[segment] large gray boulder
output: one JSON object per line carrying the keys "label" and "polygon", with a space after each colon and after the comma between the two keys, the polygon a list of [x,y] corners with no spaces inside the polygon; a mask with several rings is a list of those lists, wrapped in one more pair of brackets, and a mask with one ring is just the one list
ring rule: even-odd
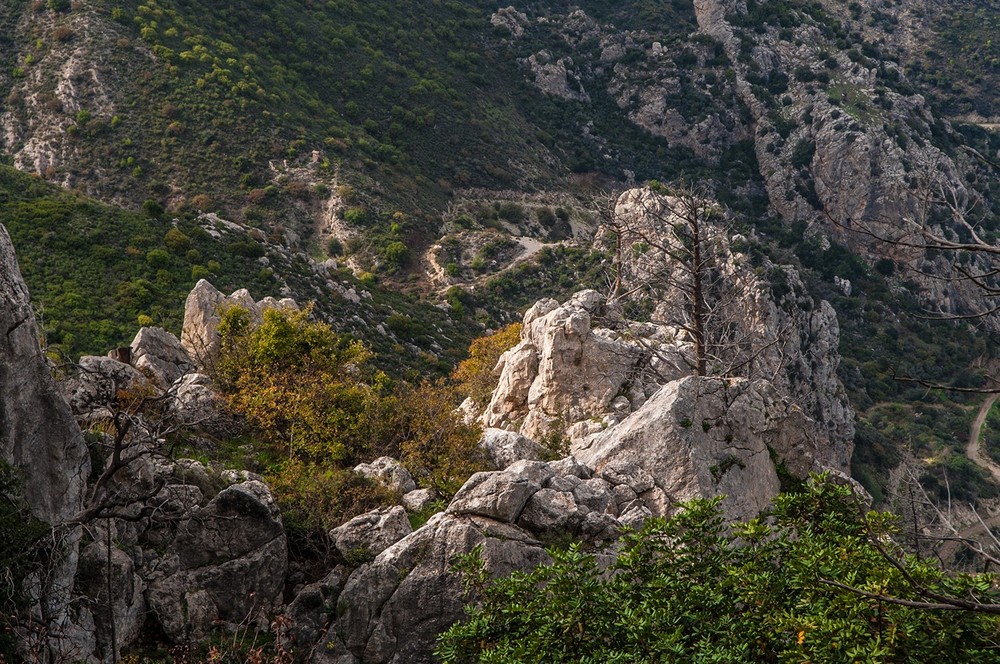
{"label": "large gray boulder", "polygon": [[184,375],[194,370],[194,365],[180,341],[171,333],[159,327],[143,327],[138,332],[130,345],[133,366],[152,379],[162,389],[166,389]]}
{"label": "large gray boulder", "polygon": [[816,440],[809,437],[810,424],[800,409],[779,397],[769,382],[732,379],[688,377],[666,385],[639,409],[619,424],[573,445],[573,455],[612,482],[629,486],[643,506],[655,515],[666,515],[675,503],[697,497],[727,496],[722,505],[728,518],[742,520],[757,516],[781,490],[771,452],[802,462],[794,467],[801,475],[821,468],[815,461]]}
{"label": "large gray boulder", "polygon": [[492,574],[500,575],[530,568],[548,560],[540,542],[520,528],[481,517],[438,513],[421,528],[384,551],[370,563],[361,567],[350,576],[337,600],[336,617],[312,652],[310,661],[323,664],[372,663],[414,664],[431,661],[436,636],[463,615],[462,585],[459,575],[452,573],[451,567],[457,555],[467,553],[482,545],[482,558]]}
{"label": "large gray boulder", "polygon": [[82,356],[77,364],[59,385],[61,391],[80,420],[92,421],[109,416],[120,402],[122,394],[130,392],[138,396],[147,391],[152,393],[155,389],[148,378],[132,366],[107,356]]}
{"label": "large gray boulder", "polygon": [[353,518],[346,523],[330,531],[329,536],[338,551],[349,564],[373,558],[387,548],[412,532],[405,509],[399,505],[387,508],[374,510]]}
{"label": "large gray boulder", "polygon": [[410,472],[392,457],[384,456],[376,459],[370,463],[363,463],[356,466],[354,472],[379,482],[395,493],[405,494],[416,489],[416,484]]}
{"label": "large gray boulder", "polygon": [[223,433],[233,425],[233,417],[226,411],[225,406],[213,388],[211,378],[207,375],[199,373],[189,373],[180,378],[167,390],[171,398],[170,404],[176,420],[186,426],[213,433]]}
{"label": "large gray boulder", "polygon": [[494,428],[487,428],[483,432],[480,444],[495,467],[499,469],[504,469],[519,460],[539,460],[544,456],[545,450],[539,443],[515,432]]}
{"label": "large gray boulder", "polygon": [[165,543],[165,553],[150,557],[150,564],[143,569],[148,587],[147,596],[151,612],[166,635],[177,642],[202,639],[220,625],[251,625],[266,631],[270,610],[279,603],[287,566],[287,544],[278,507],[266,485],[257,480],[250,479],[222,490],[203,508],[194,508],[184,514],[172,540]]}

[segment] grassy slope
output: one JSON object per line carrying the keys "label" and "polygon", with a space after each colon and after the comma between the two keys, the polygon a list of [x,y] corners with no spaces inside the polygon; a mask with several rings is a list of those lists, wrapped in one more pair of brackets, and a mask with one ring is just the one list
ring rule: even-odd
{"label": "grassy slope", "polygon": [[[137,317],[141,314],[150,316],[154,323],[179,333],[184,299],[199,275],[196,265],[222,288],[248,287],[259,297],[276,293],[274,278],[261,272],[260,264],[238,255],[187,220],[178,225],[189,239],[189,246],[169,248],[164,240],[173,223],[105,205],[71,192],[63,191],[6,166],[0,166],[0,220],[7,228],[15,244],[21,268],[42,319],[48,343],[60,346],[67,354],[98,353],[131,340],[138,326]],[[211,271],[205,266],[214,261]]]}

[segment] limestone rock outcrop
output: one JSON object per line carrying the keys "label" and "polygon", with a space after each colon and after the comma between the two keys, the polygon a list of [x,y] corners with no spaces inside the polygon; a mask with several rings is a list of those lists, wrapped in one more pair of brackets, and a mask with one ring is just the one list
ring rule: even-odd
{"label": "limestone rock outcrop", "polygon": [[410,472],[396,460],[387,456],[382,456],[369,463],[363,463],[356,466],[354,472],[378,481],[392,491],[400,494],[404,494],[416,489],[416,484]]}
{"label": "limestone rock outcrop", "polygon": [[263,311],[276,308],[297,309],[298,305],[290,298],[278,299],[267,297],[257,303],[246,289],[239,289],[227,297],[205,279],[200,279],[186,299],[181,344],[188,355],[199,369],[209,368],[219,349],[220,340],[218,328],[222,315],[227,308],[237,306],[244,308],[249,312],[252,321],[259,323],[262,319]]}
{"label": "limestone rock outcrop", "polygon": [[[164,553],[158,555],[154,549],[145,549],[140,574],[146,579],[149,608],[165,634],[176,642],[203,638],[220,624],[249,624],[267,630],[269,611],[280,601],[287,567],[287,545],[279,510],[269,490],[260,480],[248,479],[223,489],[203,507],[197,504],[202,492],[196,485],[166,485],[162,500],[180,500],[181,518],[179,524],[137,535],[136,542],[140,545],[165,547]],[[184,505],[185,500],[196,503]]]}
{"label": "limestone rock outcrop", "polygon": [[[728,496],[722,505],[728,517],[743,520],[754,517],[769,504],[780,489],[779,480],[769,453],[778,437],[808,437],[805,417],[800,410],[780,398],[767,382],[742,379],[717,379],[691,377],[668,383],[639,409],[617,425],[574,444],[573,453],[582,462],[600,472],[607,468],[614,472],[623,466],[638,468],[651,479],[652,487],[642,484],[641,501],[654,515],[665,515],[675,503],[697,497]],[[807,470],[820,470],[818,464]]]}
{"label": "limestone rock outcrop", "polygon": [[80,430],[69,406],[56,387],[40,347],[38,330],[29,299],[28,291],[20,272],[12,244],[5,228],[0,225],[0,328],[5,332],[0,339],[0,457],[20,472],[24,483],[24,497],[37,517],[51,524],[57,524],[75,514],[81,507],[90,465],[90,459]]}
{"label": "limestone rock outcrop", "polygon": [[330,531],[329,536],[339,553],[350,563],[372,558],[413,531],[411,527],[404,508],[401,505],[382,509],[374,510],[358,516]]}
{"label": "limestone rock outcrop", "polygon": [[[640,404],[646,397],[647,367],[658,363],[642,345],[625,340],[620,333],[593,325],[595,320],[608,314],[605,299],[595,291],[582,291],[562,305],[551,299],[542,300],[530,308],[524,316],[521,343],[503,354],[498,364],[499,384],[482,417],[485,426],[516,431],[536,441],[550,435],[559,435],[572,424],[603,417],[612,410],[612,403],[619,395],[626,394]],[[672,350],[668,341],[663,353],[668,356]]]}
{"label": "limestone rock outcrop", "polygon": [[582,539],[597,547],[614,540],[624,522],[619,515],[635,524],[651,514],[640,499],[654,484],[640,468],[625,465],[601,475],[570,456],[557,462],[521,461],[502,471],[478,473],[468,480],[444,511],[433,516],[425,525],[381,552],[375,559],[355,569],[340,589],[332,584],[306,588],[291,604],[337,606],[337,611],[318,644],[309,648],[311,663],[390,663],[430,662],[436,635],[463,615],[460,577],[449,570],[456,557],[481,546],[481,558],[490,574],[500,575],[517,570],[526,570],[548,560],[542,542],[566,536]]}
{"label": "limestone rock outcrop", "polygon": [[502,470],[519,460],[540,460],[544,454],[544,448],[538,442],[514,432],[493,428],[486,428],[483,432],[480,444],[495,467]]}
{"label": "limestone rock outcrop", "polygon": [[109,408],[117,402],[121,393],[129,391],[137,393],[151,387],[150,380],[133,366],[105,356],[83,356],[65,379],[60,382],[59,388],[77,416],[86,422],[110,416],[111,412]]}
{"label": "limestone rock outcrop", "polygon": [[161,327],[142,327],[136,335],[131,344],[132,366],[151,378],[162,388],[166,388],[186,374],[192,372],[195,368],[187,352],[175,336]]}
{"label": "limestone rock outcrop", "polygon": [[[53,526],[63,524],[78,514],[84,504],[87,479],[90,473],[90,456],[71,409],[57,388],[40,346],[38,328],[10,238],[5,228],[0,224],[0,327],[4,332],[0,338],[0,459],[14,469],[21,481],[22,497],[33,516]],[[52,562],[45,576],[29,580],[27,592],[36,629],[18,632],[28,648],[39,648],[65,660],[91,657],[95,648],[93,624],[87,609],[74,602],[72,590],[79,563],[79,528],[63,528],[54,539]]]}
{"label": "limestone rock outcrop", "polygon": [[[528,310],[524,317],[520,343],[502,355],[498,363],[499,383],[482,417],[483,425],[516,432],[536,441],[562,434],[572,443],[613,427],[638,410],[666,383],[692,373],[694,349],[689,328],[685,329],[684,293],[675,286],[685,277],[671,272],[672,259],[664,251],[624,252],[621,267],[622,289],[637,301],[626,299],[609,302],[595,291],[582,291],[563,303],[543,299]],[[722,294],[714,295],[712,316],[730,323],[725,333],[734,342],[717,350],[707,372],[766,379],[805,413],[806,436],[817,441],[812,453],[823,467],[847,472],[854,437],[854,415],[837,374],[839,331],[836,315],[829,303],[812,299],[795,270],[758,257],[754,264],[744,249],[752,241],[744,238],[735,244],[720,226],[713,236],[714,268]],[[623,246],[639,245],[644,239],[666,246],[681,203],[645,188],[626,191],[617,202],[615,216]],[[624,313],[631,306],[647,307],[647,322],[629,321]],[[709,220],[714,213],[709,200],[701,213]]]}

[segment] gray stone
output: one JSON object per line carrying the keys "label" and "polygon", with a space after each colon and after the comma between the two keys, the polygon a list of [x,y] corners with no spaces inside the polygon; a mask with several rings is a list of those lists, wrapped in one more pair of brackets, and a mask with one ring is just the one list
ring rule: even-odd
{"label": "gray stone", "polygon": [[[110,560],[107,547],[102,543],[90,543],[81,552],[76,581],[76,591],[92,603],[95,626],[96,646],[108,657],[111,647],[111,627],[107,608],[109,584],[111,591],[112,616],[119,651],[116,655],[116,662],[122,647],[132,643],[137,639],[145,621],[147,608],[143,593],[146,585],[136,573],[132,559],[122,551],[112,545]],[[111,579],[109,583],[109,567]]]}
{"label": "gray stone", "polygon": [[515,432],[492,428],[487,428],[483,432],[480,444],[496,468],[501,470],[521,459],[534,460],[541,459],[544,451],[541,445],[530,439]]}
{"label": "gray stone", "polygon": [[348,563],[352,565],[371,559],[393,544],[412,532],[405,509],[401,505],[371,511],[353,518],[346,523],[330,531],[329,536],[336,548]]}
{"label": "gray stone", "polygon": [[162,328],[156,327],[142,327],[131,342],[132,363],[135,368],[152,379],[162,389],[166,389],[186,373],[194,370],[194,365],[177,337]]}
{"label": "gray stone", "polygon": [[540,484],[507,471],[495,472],[480,472],[473,475],[458,491],[447,509],[448,514],[474,514],[508,523],[514,524],[531,495],[540,489]]}
{"label": "gray stone", "polygon": [[369,463],[361,463],[354,468],[355,472],[378,481],[394,492],[404,494],[417,488],[416,484],[411,475],[397,460],[387,456],[382,456]]}
{"label": "gray stone", "polygon": [[217,355],[220,341],[217,327],[221,321],[221,307],[226,301],[226,297],[205,279],[200,279],[186,298],[184,319],[181,338],[181,343],[189,356],[200,369],[212,366],[213,358]]}
{"label": "gray stone", "polygon": [[582,521],[584,516],[579,510],[572,494],[567,492],[555,491],[551,489],[541,489],[533,494],[526,504],[518,520],[518,525],[533,533],[551,535],[561,532],[574,532]]}
{"label": "gray stone", "polygon": [[38,331],[26,286],[21,276],[12,244],[5,228],[0,225],[0,327],[7,332],[0,337],[0,456],[20,472],[24,482],[24,497],[36,517],[51,524],[57,524],[69,518],[81,508],[86,480],[90,469],[90,457],[70,407],[57,390],[40,347]]}
{"label": "gray stone", "polygon": [[224,428],[229,419],[224,413],[222,406],[212,386],[212,379],[205,374],[191,373],[183,376],[171,386],[169,392],[172,398],[172,407],[178,421],[188,426],[209,429]]}
{"label": "gray stone", "polygon": [[667,384],[640,409],[620,424],[575,446],[574,454],[612,484],[627,484],[655,515],[665,515],[673,503],[697,497],[726,496],[722,506],[728,518],[751,519],[769,505],[779,489],[778,478],[767,447],[784,433],[798,432],[802,421],[788,413],[787,404],[773,398],[774,389],[765,382],[689,377]]}
{"label": "gray stone", "polygon": [[497,576],[532,568],[548,559],[540,543],[521,529],[479,517],[441,513],[435,516],[421,528],[384,551],[370,563],[359,568],[350,576],[337,602],[336,618],[312,654],[312,663],[325,664],[363,661],[373,664],[410,664],[431,661],[436,635],[464,615],[460,577],[449,570],[456,555],[470,552],[477,544],[482,546],[481,556],[490,574]]}
{"label": "gray stone", "polygon": [[287,564],[287,544],[278,508],[266,485],[256,480],[248,480],[222,490],[203,508],[193,510],[177,525],[175,537],[164,542],[168,552],[154,570],[146,571],[148,588],[147,599],[151,610],[167,636],[178,642],[203,638],[220,624],[244,624],[266,629],[269,622],[268,613],[280,600]]}
{"label": "gray stone", "polygon": [[320,581],[309,585],[300,590],[289,604],[284,613],[285,618],[282,636],[298,654],[301,660],[309,660],[321,637],[335,617],[337,601],[349,575],[349,569],[341,565],[336,567]]}
{"label": "gray stone", "polygon": [[265,298],[258,304],[246,289],[239,289],[227,297],[206,280],[201,279],[188,295],[185,305],[185,312],[181,340],[182,345],[197,368],[201,370],[211,369],[218,354],[220,345],[218,326],[226,309],[236,306],[241,307],[248,312],[251,324],[259,324],[263,318],[263,312],[268,309],[298,309],[298,305],[290,298],[281,299]]}
{"label": "gray stone", "polygon": [[415,512],[420,512],[427,508],[437,499],[437,495],[435,491],[431,489],[419,489],[410,491],[403,495],[402,500],[402,504],[408,511]]}
{"label": "gray stone", "polygon": [[133,367],[106,356],[82,356],[70,375],[59,384],[61,391],[78,417],[88,420],[99,419],[109,415],[113,406],[119,401],[119,395],[122,390],[136,392],[153,389],[150,380]]}

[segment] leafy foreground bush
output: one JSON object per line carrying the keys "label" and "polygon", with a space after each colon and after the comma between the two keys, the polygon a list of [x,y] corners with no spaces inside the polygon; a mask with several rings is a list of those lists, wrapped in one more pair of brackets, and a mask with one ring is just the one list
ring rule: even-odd
{"label": "leafy foreground bush", "polygon": [[[473,662],[1000,662],[1000,617],[949,607],[939,596],[980,606],[1000,600],[995,575],[949,575],[933,564],[902,553],[889,538],[897,532],[888,513],[862,514],[849,489],[815,477],[802,493],[777,496],[770,516],[726,529],[716,500],[693,500],[673,518],[648,521],[642,530],[624,536],[616,564],[604,571],[595,556],[581,552],[578,545],[551,551],[553,564],[491,581],[474,551],[457,563],[469,591],[481,599],[467,608],[468,618],[440,635],[437,653],[444,663]],[[928,604],[946,605],[932,610]]]}

